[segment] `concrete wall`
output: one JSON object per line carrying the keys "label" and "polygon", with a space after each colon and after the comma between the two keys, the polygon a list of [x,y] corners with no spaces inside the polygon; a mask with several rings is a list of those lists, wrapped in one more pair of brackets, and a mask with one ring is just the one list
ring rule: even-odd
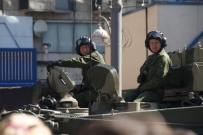
{"label": "concrete wall", "polygon": [[188,46],[203,30],[203,5],[158,5],[158,18],[157,23],[158,27],[164,34],[167,37],[168,41],[167,39],[168,46],[166,47],[166,51],[169,52],[179,49],[183,49],[185,45]]}
{"label": "concrete wall", "polygon": [[147,25],[147,30],[148,32],[154,30],[158,29],[158,25],[157,21],[159,16],[159,11],[158,13],[157,6],[159,5],[155,5],[150,7],[147,9],[147,22],[148,20]]}
{"label": "concrete wall", "polygon": [[123,84],[123,89],[132,89],[136,87],[137,85],[137,74],[139,74],[139,69],[140,67],[143,63],[146,58],[146,50],[144,46],[145,34],[145,30],[146,32],[145,25],[147,24],[143,23],[147,19],[142,15],[146,13],[145,12],[144,10],[141,10],[136,13],[138,14],[133,14],[128,16],[124,16],[123,19],[123,23],[130,32],[132,36],[132,42],[130,46],[126,48],[123,48],[123,70],[123,79],[122,86]]}

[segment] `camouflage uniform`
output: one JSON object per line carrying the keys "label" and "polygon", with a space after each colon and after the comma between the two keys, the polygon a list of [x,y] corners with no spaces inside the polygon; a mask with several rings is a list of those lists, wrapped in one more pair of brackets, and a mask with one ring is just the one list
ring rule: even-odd
{"label": "camouflage uniform", "polygon": [[[170,68],[171,70],[172,63],[167,53],[163,50],[159,53],[150,55],[140,69],[140,73],[144,73],[146,69],[146,77],[145,82],[141,83],[140,84],[136,90],[138,90],[141,92],[138,97],[133,101],[136,102],[161,102],[164,97],[165,92],[164,89],[167,83],[167,78]],[[135,90],[134,90],[127,92],[124,96],[125,101],[129,102],[131,99],[131,97]],[[138,78],[137,82],[140,82],[138,77],[137,80]]]}
{"label": "camouflage uniform", "polygon": [[[92,103],[98,96],[98,94],[92,87],[90,91],[89,88],[89,80],[87,74],[88,69],[90,69],[90,56],[88,53],[88,55],[80,57],[81,58],[73,58],[65,60],[59,60],[59,66],[64,67],[80,68],[82,69],[82,73],[83,79],[82,81],[84,84],[83,88],[81,93],[74,95],[74,98],[78,101],[79,107],[88,107],[89,99],[89,92],[91,92],[91,99]],[[95,51],[91,53],[92,61],[92,66],[94,66],[98,64],[105,64],[104,60],[102,56],[98,51]]]}

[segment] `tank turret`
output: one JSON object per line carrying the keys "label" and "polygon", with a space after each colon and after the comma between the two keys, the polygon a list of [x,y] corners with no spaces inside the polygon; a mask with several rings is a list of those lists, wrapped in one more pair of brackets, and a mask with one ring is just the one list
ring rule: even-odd
{"label": "tank turret", "polygon": [[186,106],[201,105],[203,101],[201,95],[202,97],[203,87],[203,82],[202,84],[203,77],[202,72],[203,74],[203,48],[202,48],[200,43],[198,43],[198,45],[194,48],[187,50],[185,49],[172,52],[169,52],[169,55],[172,61],[173,65],[171,73],[169,79],[169,84],[167,88],[166,89],[166,95],[164,101],[171,101],[171,103],[175,101],[181,102],[180,106]]}

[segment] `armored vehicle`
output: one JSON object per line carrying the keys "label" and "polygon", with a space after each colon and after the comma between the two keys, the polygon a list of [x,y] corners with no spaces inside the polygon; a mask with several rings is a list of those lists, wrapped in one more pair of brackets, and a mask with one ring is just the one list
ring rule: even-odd
{"label": "armored vehicle", "polygon": [[[54,66],[48,74],[47,79],[38,81],[36,89],[36,93],[40,100],[40,106],[32,105],[26,105],[21,109],[10,112],[8,113],[16,112],[29,113],[38,117],[50,126],[54,133],[59,134],[68,134],[72,135],[81,133],[82,128],[89,129],[90,127],[99,123],[100,125],[104,124],[106,125],[114,123],[124,123],[128,120],[132,120],[136,118],[141,120],[139,121],[144,123],[146,119],[140,119],[142,117],[146,118],[150,116],[154,118],[158,116],[158,119],[153,119],[153,123],[158,123],[161,125],[168,125],[171,127],[189,129],[198,134],[203,134],[203,97],[203,49],[199,43],[198,46],[188,50],[184,49],[168,53],[173,63],[173,66],[169,78],[169,84],[165,89],[165,97],[161,103],[139,102],[125,102],[118,94],[118,76],[116,70],[111,66],[104,64],[100,64],[95,66],[88,72],[88,76],[91,80],[92,85],[97,92],[98,90],[99,96],[96,102],[92,103],[90,102],[89,108],[79,108],[76,100],[72,97],[71,93],[76,85],[68,76],[68,74],[62,71],[60,67]],[[2,114],[2,119],[8,114]]]}

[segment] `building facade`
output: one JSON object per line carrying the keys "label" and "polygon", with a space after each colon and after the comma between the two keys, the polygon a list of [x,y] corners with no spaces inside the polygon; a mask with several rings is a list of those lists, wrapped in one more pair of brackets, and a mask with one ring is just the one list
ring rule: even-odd
{"label": "building facade", "polygon": [[[123,13],[122,19],[123,27],[129,34],[131,43],[128,47],[123,46],[122,53],[122,89],[125,90],[135,89],[138,85],[137,81],[137,77],[139,74],[139,69],[146,59],[151,53],[150,51],[146,50],[145,45],[146,34],[153,30],[160,30],[164,35],[167,39],[168,46],[165,48],[166,52],[171,52],[176,51],[185,47],[194,46],[199,42],[203,45],[203,1],[166,1],[168,2],[160,1],[156,1],[142,7],[138,7],[132,10],[126,11],[128,12]],[[111,54],[110,48],[105,48],[105,58],[107,63],[110,63],[110,52]]]}
{"label": "building facade", "polygon": [[[91,1],[81,0],[0,0],[0,40],[1,38],[0,48],[35,48],[37,53],[36,55],[37,61],[37,73],[36,71],[37,80],[42,79],[46,79],[47,75],[46,67],[49,62],[56,61],[62,59],[67,59],[73,57],[79,57],[75,51],[75,44],[76,40],[83,36],[91,37],[91,33],[98,27],[98,14],[97,9],[95,6],[95,0]],[[8,86],[6,88],[1,86],[0,91],[0,110],[3,106],[8,109],[16,109],[23,104],[27,104],[32,102],[32,95],[33,87],[20,88],[16,87],[12,88]],[[81,73],[81,69],[71,68],[63,68],[64,72],[68,72],[69,77],[77,83],[75,84],[80,84],[82,79]],[[19,92],[23,96],[17,98],[23,99],[27,100],[23,102],[20,100],[15,99],[15,103],[12,96],[10,99],[12,100],[5,100],[9,98],[5,95],[12,95],[14,89]],[[103,55],[105,54],[104,50],[104,46],[97,46],[97,50]],[[110,12],[103,7],[104,12],[103,15],[106,16],[110,16]],[[107,5],[109,1],[98,1],[97,4]],[[50,45],[46,53],[44,46],[47,44]],[[42,22],[40,24],[35,22]],[[103,27],[103,21],[102,24]]]}

